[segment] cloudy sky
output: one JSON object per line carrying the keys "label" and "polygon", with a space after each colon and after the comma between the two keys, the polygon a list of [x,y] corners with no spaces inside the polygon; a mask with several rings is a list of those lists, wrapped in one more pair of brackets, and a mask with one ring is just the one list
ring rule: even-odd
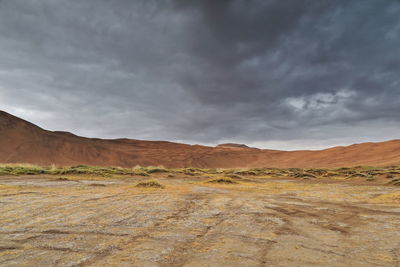
{"label": "cloudy sky", "polygon": [[286,149],[315,149],[338,145],[400,138],[400,0],[146,0],[28,0],[0,0],[0,109],[21,117],[50,130],[66,130],[83,136],[113,138],[123,137],[152,140],[165,140],[212,145],[223,142],[238,142],[263,148]]}

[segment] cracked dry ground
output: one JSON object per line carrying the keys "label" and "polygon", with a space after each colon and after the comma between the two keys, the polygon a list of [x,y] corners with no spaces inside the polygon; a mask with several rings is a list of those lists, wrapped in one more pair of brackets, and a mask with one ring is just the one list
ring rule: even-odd
{"label": "cracked dry ground", "polygon": [[399,188],[375,185],[354,185],[343,183],[324,183],[270,179],[252,181],[235,185],[208,185],[192,179],[158,179],[166,185],[166,189],[141,189],[134,187],[138,178],[122,179],[104,179],[95,181],[79,180],[59,181],[51,177],[1,177],[0,182],[0,266],[400,266],[400,203],[398,197]]}

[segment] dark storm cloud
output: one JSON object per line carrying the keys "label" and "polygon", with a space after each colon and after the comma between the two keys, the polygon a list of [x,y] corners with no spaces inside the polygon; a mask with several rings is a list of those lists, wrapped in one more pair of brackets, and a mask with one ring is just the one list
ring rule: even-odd
{"label": "dark storm cloud", "polygon": [[65,1],[43,0],[21,1],[2,0],[0,6],[0,108],[33,121],[46,128],[67,130],[90,136],[162,139],[190,142],[216,143],[221,141],[246,142],[269,147],[298,148],[394,138],[400,129],[400,2],[393,0],[337,0],[199,1],[192,0],[160,1]]}

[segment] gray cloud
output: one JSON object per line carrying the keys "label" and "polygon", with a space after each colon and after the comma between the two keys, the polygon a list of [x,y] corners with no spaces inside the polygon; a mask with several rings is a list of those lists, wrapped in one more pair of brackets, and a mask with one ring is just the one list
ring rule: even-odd
{"label": "gray cloud", "polygon": [[0,108],[32,121],[45,128],[70,131],[87,136],[156,139],[209,144],[227,141],[248,143],[264,147],[281,148],[316,148],[322,146],[398,138],[400,109],[400,2],[395,0],[339,0],[247,1],[241,0],[201,1],[192,0],[148,1],[106,0],[70,1],[38,0],[25,1],[3,0],[0,4]]}

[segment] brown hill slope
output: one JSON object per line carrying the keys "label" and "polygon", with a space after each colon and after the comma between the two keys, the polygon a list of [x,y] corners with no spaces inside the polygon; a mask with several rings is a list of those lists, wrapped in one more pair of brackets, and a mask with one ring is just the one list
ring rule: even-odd
{"label": "brown hill slope", "polygon": [[0,111],[0,163],[28,163],[44,165],[56,164],[61,165],[69,165],[82,164],[102,166],[112,166],[131,167],[137,165],[150,166],[162,165],[166,167],[197,167],[212,168],[216,167],[227,168],[250,167],[335,167],[365,165],[381,166],[386,165],[400,165],[400,140],[396,140],[379,143],[366,143],[344,147],[338,147],[317,151],[291,151],[263,150],[243,147],[239,149],[221,146],[217,147],[211,147],[196,145],[190,145],[159,141],[146,141],[127,139],[117,139],[113,140],[86,138],[77,136],[66,132],[53,132],[42,129],[35,125],[4,112]]}

